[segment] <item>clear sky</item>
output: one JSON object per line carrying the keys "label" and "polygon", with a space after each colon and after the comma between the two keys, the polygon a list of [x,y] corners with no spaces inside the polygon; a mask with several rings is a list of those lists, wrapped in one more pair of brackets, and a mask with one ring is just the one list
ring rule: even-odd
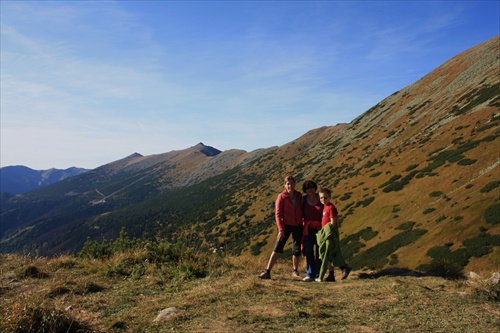
{"label": "clear sky", "polygon": [[1,166],[24,165],[37,170],[75,166],[92,169],[135,153],[149,155],[184,149],[202,142],[219,150],[242,149],[248,151],[282,145],[317,127],[350,122],[389,95],[411,84],[454,56],[499,34],[499,1],[68,1],[13,1],[1,0]]}

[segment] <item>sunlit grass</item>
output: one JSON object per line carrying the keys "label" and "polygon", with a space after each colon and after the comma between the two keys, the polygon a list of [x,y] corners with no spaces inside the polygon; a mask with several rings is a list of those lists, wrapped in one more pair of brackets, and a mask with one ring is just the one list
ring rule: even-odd
{"label": "sunlit grass", "polygon": [[[67,256],[52,259],[38,258],[34,259],[13,255],[1,255],[1,293],[0,332],[203,332],[256,332],[265,331],[284,332],[323,331],[333,329],[339,332],[462,332],[472,331],[494,332],[499,324],[498,284],[489,280],[494,268],[484,268],[478,277],[466,280],[449,280],[441,277],[421,276],[410,276],[407,270],[389,270],[384,272],[356,271],[346,280],[329,283],[305,283],[291,276],[291,264],[289,260],[280,260],[273,270],[271,280],[261,280],[256,277],[265,263],[259,262],[250,257],[217,257],[206,276],[200,278],[190,274],[172,274],[172,269],[149,263],[139,262],[140,253],[124,252],[103,260],[75,258]],[[175,315],[162,322],[153,322],[160,311],[170,307],[177,309]],[[124,262],[128,263],[127,274],[109,274]],[[44,275],[25,276],[26,267],[34,267]],[[196,265],[197,257],[193,256],[188,263]]]}

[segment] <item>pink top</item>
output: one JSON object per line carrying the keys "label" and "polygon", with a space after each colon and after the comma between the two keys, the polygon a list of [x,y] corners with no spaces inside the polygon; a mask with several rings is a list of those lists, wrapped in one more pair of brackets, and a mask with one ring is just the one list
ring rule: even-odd
{"label": "pink top", "polygon": [[[297,226],[302,225],[302,196],[300,192],[296,191],[291,195],[285,190],[278,195],[275,205],[275,217],[277,226],[279,231],[284,231],[284,225]],[[293,197],[296,200],[292,200]]]}

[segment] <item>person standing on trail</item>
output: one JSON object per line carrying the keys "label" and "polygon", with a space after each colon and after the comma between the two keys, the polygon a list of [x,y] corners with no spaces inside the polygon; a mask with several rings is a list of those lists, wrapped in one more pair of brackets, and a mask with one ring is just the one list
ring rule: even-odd
{"label": "person standing on trail", "polygon": [[347,278],[351,270],[345,261],[340,248],[340,244],[338,224],[338,212],[335,206],[330,202],[331,198],[331,191],[325,188],[319,189],[319,197],[324,206],[322,221],[322,229],[317,234],[317,240],[319,247],[320,258],[322,262],[318,281],[322,282],[327,270],[329,271],[329,275],[325,281],[333,281],[335,280],[333,267],[336,266],[340,267],[342,271],[342,280]]}
{"label": "person standing on trail", "polygon": [[303,232],[302,215],[302,197],[301,193],[295,190],[296,182],[293,176],[286,176],[284,182],[285,189],[278,195],[275,204],[275,218],[278,230],[277,240],[273,251],[269,259],[266,270],[258,276],[262,279],[271,279],[271,270],[282,253],[285,245],[290,235],[292,235],[292,251],[293,277],[300,277],[298,271],[299,261],[301,253],[301,245]]}
{"label": "person standing on trail", "polygon": [[303,196],[302,207],[304,224],[303,235],[303,251],[306,258],[306,277],[302,280],[305,282],[309,282],[314,281],[319,278],[319,270],[321,265],[321,261],[319,258],[319,250],[316,238],[316,234],[322,227],[323,205],[320,200],[317,191],[317,184],[311,180],[306,180],[303,184],[303,193],[307,194]]}

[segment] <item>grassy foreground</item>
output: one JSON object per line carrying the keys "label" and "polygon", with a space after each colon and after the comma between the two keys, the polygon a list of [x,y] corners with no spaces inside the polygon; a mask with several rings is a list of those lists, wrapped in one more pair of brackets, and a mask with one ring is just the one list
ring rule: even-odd
{"label": "grassy foreground", "polygon": [[[265,263],[243,258],[224,258],[214,254],[195,255],[174,265],[152,263],[148,260],[138,260],[139,254],[130,252],[115,255],[106,259],[86,259],[64,256],[53,259],[38,258],[34,259],[16,255],[0,255],[0,332],[258,332],[461,332],[498,332],[500,327],[499,286],[489,280],[494,270],[482,272],[475,278],[449,280],[440,277],[422,276],[406,276],[405,270],[390,270],[379,272],[352,272],[348,280],[320,283],[305,283],[290,276],[290,261],[280,261],[272,273],[272,280],[260,280],[256,277]],[[154,321],[160,311],[169,308],[170,316],[160,321]]]}

